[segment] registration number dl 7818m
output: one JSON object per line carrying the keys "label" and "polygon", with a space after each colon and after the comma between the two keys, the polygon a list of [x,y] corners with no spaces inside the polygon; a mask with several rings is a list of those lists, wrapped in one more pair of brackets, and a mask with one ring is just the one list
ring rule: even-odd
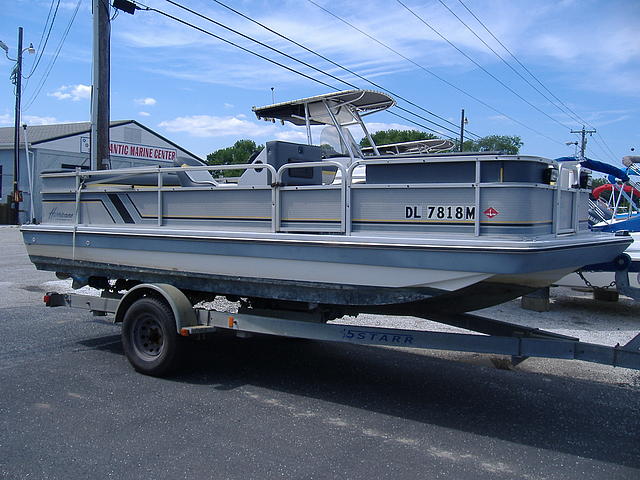
{"label": "registration number dl 7818m", "polygon": [[475,220],[476,214],[476,206],[452,205],[405,205],[405,219],[442,220]]}

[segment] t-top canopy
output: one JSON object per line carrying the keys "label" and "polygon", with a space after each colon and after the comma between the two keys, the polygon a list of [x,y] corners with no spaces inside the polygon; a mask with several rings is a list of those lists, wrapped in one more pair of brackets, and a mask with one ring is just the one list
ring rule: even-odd
{"label": "t-top canopy", "polygon": [[306,115],[308,111],[308,120],[310,125],[330,125],[334,123],[325,105],[329,106],[333,114],[340,125],[344,125],[357,122],[351,109],[361,116],[384,110],[395,105],[395,101],[389,96],[380,92],[369,90],[346,90],[348,91],[335,92],[297,100],[280,103],[262,107],[253,107],[253,110],[258,118],[267,120],[274,119],[291,122],[296,125],[303,125],[307,124]]}

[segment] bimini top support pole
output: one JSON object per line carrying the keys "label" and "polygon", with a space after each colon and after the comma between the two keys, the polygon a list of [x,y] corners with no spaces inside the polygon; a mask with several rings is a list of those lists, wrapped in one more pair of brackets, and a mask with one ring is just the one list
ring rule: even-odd
{"label": "bimini top support pole", "polygon": [[309,110],[308,103],[304,103],[305,117],[305,121],[307,133],[308,144],[312,146],[312,138],[310,124],[310,115]]}
{"label": "bimini top support pole", "polygon": [[361,127],[365,135],[373,149],[375,155],[380,155],[377,146],[373,140],[366,126],[358,112],[356,108],[351,108],[351,106],[347,106],[352,115],[357,121]]}
{"label": "bimini top support pole", "polygon": [[344,144],[348,150],[351,162],[355,161],[355,156],[351,145],[346,138],[343,131],[341,126],[334,114],[330,106],[326,100],[321,100],[326,109],[333,123],[336,128],[341,140]]}

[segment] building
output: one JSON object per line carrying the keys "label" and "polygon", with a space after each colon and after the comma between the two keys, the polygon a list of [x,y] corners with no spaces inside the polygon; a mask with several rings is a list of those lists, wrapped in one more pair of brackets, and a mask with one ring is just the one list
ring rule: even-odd
{"label": "building", "polygon": [[[19,175],[18,186],[22,194],[19,219],[21,223],[40,220],[40,173],[48,171],[73,170],[77,168],[90,169],[90,122],[73,123],[32,126],[21,129],[20,136]],[[111,168],[123,168],[135,166],[172,166],[187,163],[192,164],[200,160],[196,156],[169,140],[134,120],[112,121],[110,127],[110,156]],[[11,199],[14,175],[14,127],[0,128],[0,223],[12,223]]]}

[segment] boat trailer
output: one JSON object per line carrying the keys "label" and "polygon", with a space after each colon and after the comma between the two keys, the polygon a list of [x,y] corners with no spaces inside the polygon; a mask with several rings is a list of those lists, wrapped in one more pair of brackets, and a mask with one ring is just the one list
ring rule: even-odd
{"label": "boat trailer", "polygon": [[516,365],[530,357],[570,359],[640,370],[640,333],[624,345],[609,346],[584,342],[574,337],[466,313],[454,314],[441,313],[420,315],[420,317],[464,329],[475,333],[451,333],[397,329],[389,327],[355,326],[336,323],[325,323],[318,313],[240,308],[238,313],[223,312],[193,306],[185,294],[174,286],[166,284],[139,284],[121,296],[103,292],[103,296],[72,294],[47,293],[44,298],[47,307],[65,306],[89,310],[95,315],[115,314],[114,323],[123,322],[122,342],[126,356],[137,371],[148,375],[161,376],[173,371],[186,337],[200,338],[204,335],[221,332],[230,332],[242,337],[258,334],[376,346],[442,350],[507,355],[511,357],[512,364]]}

